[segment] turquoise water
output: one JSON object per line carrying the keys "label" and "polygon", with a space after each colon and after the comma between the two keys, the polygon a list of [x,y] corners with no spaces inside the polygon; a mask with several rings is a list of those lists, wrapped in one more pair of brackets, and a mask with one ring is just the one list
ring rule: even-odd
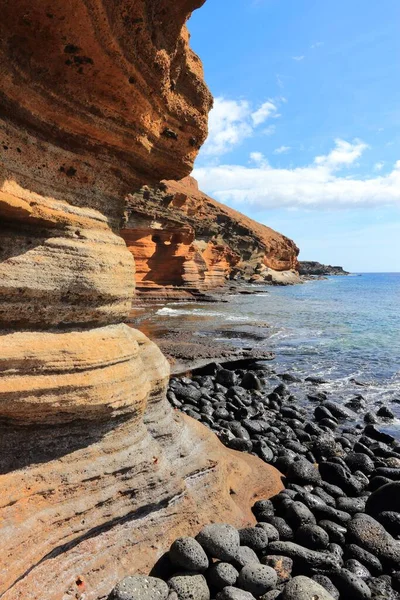
{"label": "turquoise water", "polygon": [[[289,287],[265,287],[262,292],[255,295],[232,295],[228,303],[212,304],[172,304],[156,307],[152,318],[166,326],[191,328],[194,336],[205,336],[220,341],[225,339],[237,345],[252,346],[273,350],[276,354],[275,367],[278,372],[288,371],[304,377],[311,375],[320,376],[331,381],[325,387],[344,401],[356,393],[362,393],[371,409],[383,402],[389,403],[400,418],[400,404],[392,403],[395,398],[400,399],[400,273],[372,274],[373,273],[329,278]],[[245,332],[257,333],[256,337],[246,337]],[[351,379],[364,383],[365,387],[357,386]],[[242,332],[235,337],[235,330]],[[229,336],[223,333],[229,328]]]}

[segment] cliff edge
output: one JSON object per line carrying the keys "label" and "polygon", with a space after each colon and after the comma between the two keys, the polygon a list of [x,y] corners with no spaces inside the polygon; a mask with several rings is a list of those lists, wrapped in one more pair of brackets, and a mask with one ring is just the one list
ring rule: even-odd
{"label": "cliff edge", "polygon": [[186,298],[223,286],[228,279],[239,279],[251,282],[285,285],[299,282],[297,257],[299,250],[293,241],[283,235],[220,203],[200,191],[196,180],[189,176],[180,181],[165,181],[153,187],[144,186],[139,192],[129,195],[125,221],[121,234],[135,259],[136,267],[136,291],[140,298]]}
{"label": "cliff edge", "polygon": [[250,521],[249,506],[258,493],[267,496],[281,487],[278,473],[254,457],[227,451],[210,432],[194,421],[174,413],[164,398],[170,370],[161,352],[145,336],[123,324],[131,308],[134,286],[134,261],[119,233],[127,193],[143,185],[187,175],[206,133],[211,97],[203,81],[201,62],[189,48],[185,23],[192,10],[203,5],[203,0],[76,0],[62,1],[0,0],[0,156],[0,525],[1,529],[0,596],[5,600],[105,599],[116,582],[126,575],[147,570],[178,535],[195,532],[209,520],[226,520],[238,524]]}

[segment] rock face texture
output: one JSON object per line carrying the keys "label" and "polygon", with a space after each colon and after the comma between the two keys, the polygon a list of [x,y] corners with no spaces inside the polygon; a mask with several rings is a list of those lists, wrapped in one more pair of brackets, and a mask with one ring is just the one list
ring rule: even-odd
{"label": "rock face texture", "polygon": [[341,266],[337,266],[325,265],[318,262],[312,261],[299,261],[299,274],[302,275],[318,276],[333,275],[347,275],[350,273],[346,271]]}
{"label": "rock face texture", "polygon": [[125,223],[121,233],[135,259],[136,269],[137,295],[142,298],[177,297],[183,298],[223,286],[227,279],[240,277],[253,282],[280,284],[298,283],[297,258],[299,251],[294,242],[277,232],[216,201],[199,191],[196,180],[191,177],[187,177],[180,181],[166,181],[152,188],[145,186],[138,192],[129,196]]}
{"label": "rock face texture", "polygon": [[0,483],[0,596],[6,600],[104,599],[117,580],[133,571],[146,571],[176,535],[194,532],[209,519],[249,521],[250,496],[274,492],[281,485],[277,473],[252,457],[244,458],[222,448],[216,439],[195,422],[173,413],[163,398],[170,370],[162,354],[146,337],[123,324],[130,310],[134,286],[134,261],[118,231],[124,208],[124,196],[131,190],[163,178],[182,177],[189,173],[198,148],[204,139],[211,98],[203,82],[201,64],[189,48],[185,19],[203,0],[79,0],[43,2],[0,0]]}

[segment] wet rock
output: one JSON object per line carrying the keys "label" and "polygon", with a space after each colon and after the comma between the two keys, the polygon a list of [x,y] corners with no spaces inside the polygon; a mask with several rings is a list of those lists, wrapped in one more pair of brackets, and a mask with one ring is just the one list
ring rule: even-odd
{"label": "wet rock", "polygon": [[188,574],[178,574],[169,579],[168,584],[171,590],[177,593],[179,600],[193,600],[194,598],[197,600],[210,600],[210,592],[205,577],[201,574]]}
{"label": "wet rock", "polygon": [[234,586],[237,580],[239,573],[234,566],[228,563],[224,562],[218,562],[211,567],[207,573],[206,577],[210,585],[219,590],[221,590],[228,586]]}
{"label": "wet rock", "polygon": [[393,412],[390,408],[386,406],[381,406],[377,412],[377,416],[384,418],[390,419],[394,419],[395,416]]}
{"label": "wet rock", "polygon": [[297,576],[287,583],[282,595],[282,600],[315,600],[316,598],[319,600],[336,600],[327,590],[314,580],[304,576]]}
{"label": "wet rock", "polygon": [[305,381],[315,385],[319,385],[328,383],[329,382],[320,377],[313,376],[309,376],[305,378]]}
{"label": "wet rock", "polygon": [[228,524],[211,524],[205,526],[195,538],[207,553],[214,558],[217,558],[224,561],[228,561],[236,556],[240,546],[240,538],[237,529]]}
{"label": "wet rock", "polygon": [[169,557],[172,564],[190,571],[203,572],[209,567],[209,561],[207,556],[201,545],[192,537],[186,537],[184,538],[179,538],[172,543],[169,553]]}
{"label": "wet rock", "polygon": [[127,577],[118,583],[111,594],[111,600],[167,600],[169,593],[168,585],[162,580],[157,578],[144,576],[134,576],[130,577]]}
{"label": "wet rock", "polygon": [[217,371],[216,376],[216,381],[223,386],[225,386],[228,388],[235,385],[237,380],[237,377],[234,371],[222,368]]}
{"label": "wet rock", "polygon": [[262,385],[260,379],[253,373],[249,371],[249,372],[246,373],[242,379],[241,383],[241,387],[242,387],[247,390],[260,390],[262,389]]}
{"label": "wet rock", "polygon": [[237,586],[251,593],[256,596],[260,596],[276,586],[277,582],[277,574],[273,568],[260,564],[251,564],[243,567],[239,574],[237,582]]}
{"label": "wet rock", "polygon": [[380,431],[372,425],[367,425],[364,430],[364,434],[368,437],[377,441],[382,442],[389,444],[392,444],[395,440],[395,438],[391,435]]}

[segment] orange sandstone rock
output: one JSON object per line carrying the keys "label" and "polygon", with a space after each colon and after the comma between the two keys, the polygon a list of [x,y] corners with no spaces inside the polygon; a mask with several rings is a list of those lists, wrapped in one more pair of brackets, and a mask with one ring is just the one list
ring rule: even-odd
{"label": "orange sandstone rock", "polygon": [[268,495],[281,487],[278,473],[256,459],[229,452],[202,426],[173,412],[164,398],[170,369],[160,351],[145,336],[125,325],[134,292],[134,260],[118,232],[122,218],[125,194],[138,186],[188,174],[204,137],[211,97],[203,82],[200,60],[189,50],[186,18],[203,0],[50,0],[0,0],[0,542],[0,596],[6,600],[55,600],[77,598],[96,600],[106,597],[117,580],[130,573],[147,571],[176,535],[197,531],[204,522],[214,519],[242,523],[250,521],[249,507],[253,496]]}
{"label": "orange sandstone rock", "polygon": [[282,284],[298,282],[298,249],[294,242],[281,234],[214,200],[198,190],[197,182],[190,176],[180,181],[166,181],[152,188],[145,186],[138,192],[129,196],[125,223],[121,233],[134,257],[137,267],[137,293],[139,297],[149,298],[170,297],[174,292],[176,297],[185,297],[223,286],[227,280],[240,274],[254,281]]}

